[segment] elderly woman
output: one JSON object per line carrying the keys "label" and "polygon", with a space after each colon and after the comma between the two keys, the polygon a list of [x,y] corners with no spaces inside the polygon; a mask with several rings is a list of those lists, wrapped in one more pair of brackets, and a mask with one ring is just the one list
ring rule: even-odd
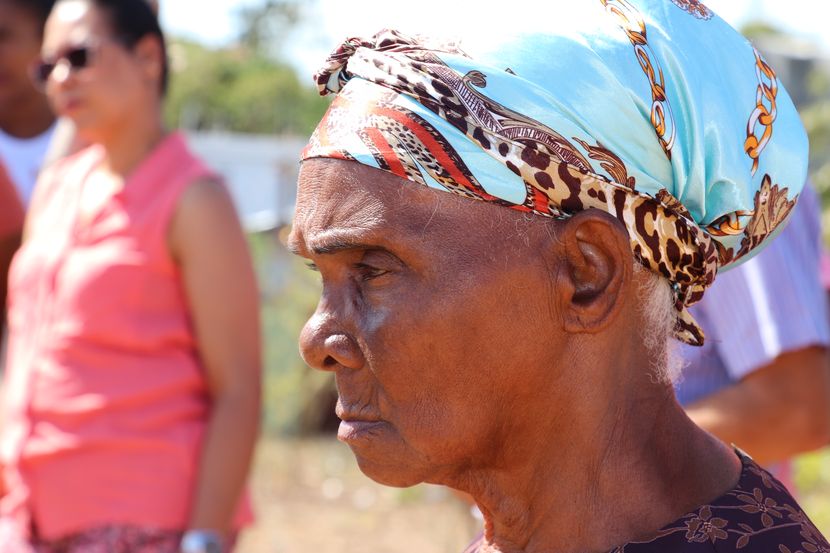
{"label": "elderly woman", "polygon": [[288,245],[322,274],[323,296],[300,338],[303,356],[312,367],[334,372],[339,392],[340,439],[351,447],[363,472],[385,485],[443,484],[472,494],[485,517],[485,531],[469,552],[559,552],[830,551],[829,546],[785,489],[745,454],[716,440],[690,422],[676,401],[671,383],[676,371],[671,339],[700,344],[705,338],[688,312],[720,270],[757,252],[788,217],[804,181],[807,143],[795,110],[771,69],[745,40],[698,2],[595,0],[585,18],[567,21],[561,33],[508,36],[475,53],[383,31],[371,41],[349,40],[328,61],[317,81],[322,91],[338,94],[303,154],[295,225]]}

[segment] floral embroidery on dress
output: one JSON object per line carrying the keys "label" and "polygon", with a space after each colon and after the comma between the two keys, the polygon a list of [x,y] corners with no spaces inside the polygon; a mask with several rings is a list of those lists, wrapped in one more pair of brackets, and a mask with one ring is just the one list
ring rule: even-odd
{"label": "floral embroidery on dress", "polygon": [[[830,545],[801,509],[785,487],[744,453],[737,451],[743,466],[738,484],[710,504],[701,506],[660,530],[652,541],[632,542],[615,548],[608,553],[724,553],[728,552],[753,553],[830,553]],[[464,552],[478,553],[485,543],[480,539]]]}
{"label": "floral embroidery on dress", "polygon": [[830,553],[830,545],[809,519],[783,485],[739,450],[743,468],[739,482],[734,488],[710,504],[701,507],[662,529],[652,541],[630,543],[615,549],[610,553],[685,553],[739,551],[763,553]]}
{"label": "floral embroidery on dress", "polygon": [[710,506],[703,506],[696,516],[686,521],[686,539],[692,542],[699,542],[710,541],[713,543],[719,539],[726,539],[729,535],[722,529],[729,524],[727,520],[717,517],[712,517],[712,512]]}

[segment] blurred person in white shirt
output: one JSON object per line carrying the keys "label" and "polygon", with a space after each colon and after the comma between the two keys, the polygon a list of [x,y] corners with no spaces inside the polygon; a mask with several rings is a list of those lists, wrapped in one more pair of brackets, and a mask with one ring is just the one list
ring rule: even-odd
{"label": "blurred person in white shirt", "polygon": [[40,170],[55,129],[55,118],[43,93],[36,86],[30,76],[30,68],[39,55],[44,25],[55,0],[0,0],[0,157],[24,205],[28,205]]}

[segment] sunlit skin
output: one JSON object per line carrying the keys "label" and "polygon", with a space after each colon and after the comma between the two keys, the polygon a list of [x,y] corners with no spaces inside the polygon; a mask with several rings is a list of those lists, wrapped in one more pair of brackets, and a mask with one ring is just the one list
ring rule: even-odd
{"label": "sunlit skin", "polygon": [[36,88],[29,74],[30,66],[39,58],[42,36],[42,23],[31,9],[26,9],[20,5],[24,2],[0,0],[0,129],[13,136],[24,139],[38,136],[48,129],[55,120],[43,93]]}
{"label": "sunlit skin", "polygon": [[[14,206],[3,206],[4,212],[3,216],[7,217],[11,216],[14,218],[4,221],[4,232],[0,233],[0,336],[5,332],[6,322],[6,314],[4,306],[6,305],[8,280],[6,276],[14,254],[19,246],[22,232],[22,207],[16,197],[8,198],[14,191],[14,186],[2,166],[0,164],[0,202],[7,201],[17,202],[18,209],[17,216],[13,216]],[[5,486],[0,477],[0,497],[5,493]],[[9,220],[13,220],[17,223],[13,226],[8,224]]]}
{"label": "sunlit skin", "polygon": [[324,289],[317,309],[301,333],[300,346],[304,359],[314,368],[334,372],[339,394],[340,439],[351,447],[363,472],[379,482],[402,487],[429,481],[471,493],[484,514],[487,552],[604,552],[631,539],[646,537],[692,508],[723,493],[737,482],[741,463],[731,450],[693,425],[676,402],[670,384],[657,384],[651,375],[650,360],[637,333],[636,279],[627,237],[618,220],[592,209],[563,222],[536,220],[518,212],[421,187],[385,172],[343,160],[311,159],[301,166],[295,224],[289,239],[289,248],[308,259],[321,274]]}
{"label": "sunlit skin", "polygon": [[812,346],[785,352],[766,365],[757,369],[733,385],[724,388],[688,406],[687,411],[692,420],[727,443],[734,443],[753,456],[758,463],[767,464],[788,459],[805,452],[821,448],[830,443],[830,356],[826,347]]}

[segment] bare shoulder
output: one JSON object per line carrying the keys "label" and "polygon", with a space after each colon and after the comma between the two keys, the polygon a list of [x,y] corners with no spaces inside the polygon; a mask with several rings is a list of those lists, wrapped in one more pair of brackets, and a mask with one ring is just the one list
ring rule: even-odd
{"label": "bare shoulder", "polygon": [[197,179],[186,187],[179,200],[175,215],[203,209],[233,207],[233,202],[225,184],[220,177],[212,175],[207,175]]}
{"label": "bare shoulder", "polygon": [[169,245],[175,258],[180,259],[185,250],[195,245],[209,245],[212,240],[226,238],[230,235],[241,234],[241,227],[231,195],[221,179],[214,176],[206,176],[198,179],[187,186],[180,197],[170,223],[168,234]]}

